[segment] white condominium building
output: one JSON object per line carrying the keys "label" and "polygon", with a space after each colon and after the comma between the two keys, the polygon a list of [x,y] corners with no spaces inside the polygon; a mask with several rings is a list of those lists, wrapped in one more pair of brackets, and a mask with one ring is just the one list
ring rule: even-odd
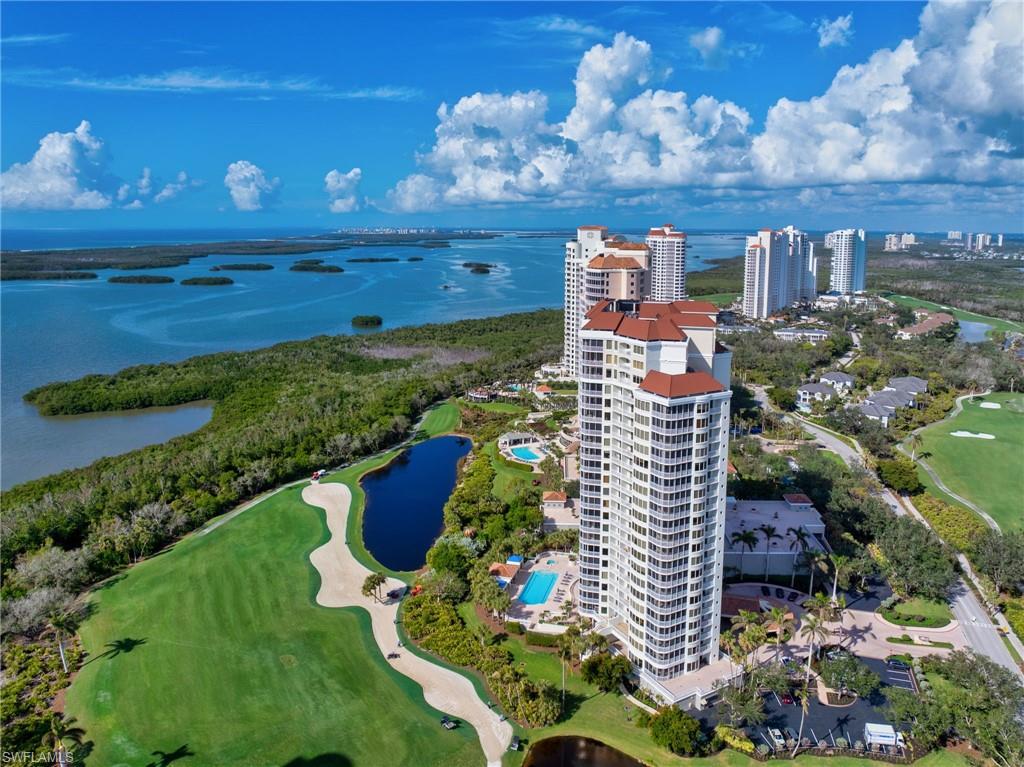
{"label": "white condominium building", "polygon": [[947,240],[961,240],[963,236],[962,231],[950,230],[947,234]]}
{"label": "white condominium building", "polygon": [[833,232],[832,265],[830,279],[830,290],[843,294],[850,294],[864,291],[866,278],[866,238],[864,229],[846,229]]}
{"label": "white condominium building", "polygon": [[578,332],[584,312],[584,284],[586,264],[591,260],[603,252],[608,228],[604,226],[582,226],[577,228],[577,239],[565,244],[564,343],[564,363],[568,371],[575,374],[578,370]]}
{"label": "white condominium building", "polygon": [[652,302],[602,301],[589,310],[580,333],[579,412],[580,426],[580,612],[596,620],[598,630],[617,639],[647,686],[668,699],[683,700],[688,694],[669,682],[718,660],[721,607],[729,417],[731,353],[716,341],[716,306],[700,301]]}
{"label": "white condominium building", "polygon": [[666,224],[660,227],[651,228],[646,238],[646,244],[650,254],[651,262],[650,266],[651,272],[649,298],[653,301],[672,301],[686,299],[686,233],[675,230],[673,224]]}
{"label": "white condominium building", "polygon": [[743,309],[744,315],[753,318],[767,318],[782,308],[803,301],[813,301],[816,297],[817,262],[812,243],[806,234],[791,225],[782,230],[761,229],[757,235],[748,237],[745,255]]}

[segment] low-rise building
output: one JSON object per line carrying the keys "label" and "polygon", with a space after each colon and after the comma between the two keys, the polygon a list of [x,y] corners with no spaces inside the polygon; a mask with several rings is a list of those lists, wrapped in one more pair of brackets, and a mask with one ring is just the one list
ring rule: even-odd
{"label": "low-rise building", "polygon": [[[742,572],[748,574],[791,575],[795,568],[800,569],[800,555],[804,549],[830,552],[825,533],[824,522],[810,499],[802,493],[785,494],[782,500],[747,500],[739,501],[732,497],[727,498],[726,511],[724,564],[728,572],[738,575]],[[752,548],[742,541],[734,540],[734,534],[752,532],[758,539]],[[773,528],[775,533],[767,541],[763,528]]]}
{"label": "low-rise building", "polygon": [[542,494],[541,510],[543,514],[542,528],[548,532],[561,529],[579,529],[579,519],[573,499],[569,498],[566,493],[558,491],[547,491]]}
{"label": "low-rise building", "polygon": [[824,402],[829,400],[836,396],[836,392],[834,388],[826,383],[809,383],[801,385],[797,389],[797,405],[798,409],[804,412],[811,412],[814,402]]}
{"label": "low-rise building", "polygon": [[813,328],[792,327],[788,328],[784,328],[773,331],[774,336],[781,340],[809,342],[813,345],[828,339],[831,336],[829,332],[821,329]]}
{"label": "low-rise building", "polygon": [[853,389],[855,385],[855,381],[854,377],[846,373],[838,371],[830,371],[820,376],[820,382],[827,384],[831,386],[838,391],[843,392],[848,392]]}
{"label": "low-rise building", "polygon": [[928,383],[926,380],[916,376],[906,376],[904,377],[894,377],[890,378],[887,385],[884,390],[896,390],[909,392],[916,395],[928,392]]}
{"label": "low-rise building", "polygon": [[956,321],[954,317],[944,312],[937,312],[933,313],[926,310],[917,310],[914,315],[918,320],[915,324],[897,331],[895,336],[903,341],[925,336],[944,326]]}

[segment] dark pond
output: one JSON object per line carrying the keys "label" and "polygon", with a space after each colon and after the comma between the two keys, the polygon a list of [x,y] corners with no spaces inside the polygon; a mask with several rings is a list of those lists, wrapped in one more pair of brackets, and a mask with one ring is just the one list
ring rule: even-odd
{"label": "dark pond", "polygon": [[523,767],[643,767],[642,763],[611,747],[591,739],[572,736],[551,737],[540,741],[531,747]]}
{"label": "dark pond", "polygon": [[446,436],[432,439],[407,449],[386,467],[366,476],[361,483],[367,496],[363,522],[364,544],[378,562],[392,570],[415,570],[424,565],[426,553],[441,532],[443,524],[443,507],[455,485],[457,461],[469,452],[472,442],[464,437]]}

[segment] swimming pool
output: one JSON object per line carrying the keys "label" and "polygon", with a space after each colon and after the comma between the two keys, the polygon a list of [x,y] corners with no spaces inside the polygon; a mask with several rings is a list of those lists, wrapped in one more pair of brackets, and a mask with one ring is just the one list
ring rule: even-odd
{"label": "swimming pool", "polygon": [[543,604],[548,598],[557,580],[557,573],[550,571],[533,571],[530,576],[522,592],[518,597],[520,602],[529,605]]}
{"label": "swimming pool", "polygon": [[537,462],[541,460],[541,456],[531,448],[522,446],[518,446],[511,449],[512,454],[521,460],[531,462]]}

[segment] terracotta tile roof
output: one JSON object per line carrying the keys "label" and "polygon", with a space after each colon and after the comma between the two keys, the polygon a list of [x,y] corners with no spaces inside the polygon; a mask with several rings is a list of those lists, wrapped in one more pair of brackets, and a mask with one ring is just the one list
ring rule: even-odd
{"label": "terracotta tile roof", "polygon": [[690,313],[682,313],[673,315],[673,319],[676,324],[683,328],[713,328],[717,326],[716,320],[708,317],[704,314]]}
{"label": "terracotta tile roof", "polygon": [[545,501],[564,501],[568,499],[566,493],[557,491],[548,491],[543,493],[542,499]]}
{"label": "terracotta tile roof", "polygon": [[623,320],[625,316],[621,313],[615,312],[592,312],[588,314],[589,320],[583,327],[584,330],[608,330],[615,331]]}
{"label": "terracotta tile roof", "polygon": [[609,306],[611,302],[606,299],[598,302],[587,312],[585,316],[592,317],[599,313],[604,313],[606,307]]}
{"label": "terracotta tile roof", "polygon": [[641,269],[642,267],[636,259],[631,257],[623,257],[612,255],[601,255],[594,258],[588,263],[587,268],[592,269]]}
{"label": "terracotta tile roof", "polygon": [[788,504],[803,505],[812,505],[813,501],[805,494],[799,493],[792,493],[790,494],[784,494],[783,498]]}
{"label": "terracotta tile roof", "polygon": [[520,568],[518,565],[512,565],[505,563],[494,563],[489,566],[489,575],[496,575],[510,581],[518,572]]}
{"label": "terracotta tile roof", "polygon": [[681,341],[686,339],[686,335],[668,316],[651,319],[624,317],[616,330],[616,335],[641,340]]}
{"label": "terracotta tile roof", "polygon": [[599,225],[585,225],[583,226],[578,226],[576,230],[588,230],[607,231],[608,227]]}
{"label": "terracotta tile roof", "polygon": [[612,248],[619,250],[628,250],[647,251],[648,249],[647,245],[643,243],[627,242],[618,242],[611,246]]}
{"label": "terracotta tile roof", "polygon": [[652,370],[645,377],[639,387],[645,391],[667,398],[693,396],[724,391],[722,385],[708,373],[700,372],[673,374],[667,374],[660,371]]}
{"label": "terracotta tile roof", "polygon": [[535,387],[535,392],[542,393],[550,393],[554,390],[549,386],[543,384]]}

